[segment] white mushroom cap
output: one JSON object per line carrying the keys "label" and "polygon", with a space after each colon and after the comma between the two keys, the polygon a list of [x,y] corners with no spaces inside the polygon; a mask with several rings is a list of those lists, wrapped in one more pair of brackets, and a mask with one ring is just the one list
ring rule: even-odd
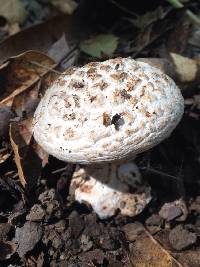
{"label": "white mushroom cap", "polygon": [[74,68],[64,73],[46,92],[35,113],[34,120],[34,136],[37,142],[50,154],[61,160],[86,164],[109,162],[122,159],[127,159],[154,146],[170,135],[180,120],[182,116],[184,108],[184,102],[180,91],[172,79],[157,69],[143,62],[137,62],[130,58],[118,58],[100,62],[91,63],[79,68]]}
{"label": "white mushroom cap", "polygon": [[143,182],[142,177],[139,171],[137,166],[133,162],[129,162],[118,166],[114,164],[110,164],[100,165],[100,167],[88,168],[80,169],[74,173],[71,186],[74,190],[75,199],[81,203],[86,203],[92,206],[93,210],[97,213],[100,218],[103,219],[113,216],[119,209],[122,215],[131,216],[135,216],[139,214],[146,206],[151,200],[150,187]]}

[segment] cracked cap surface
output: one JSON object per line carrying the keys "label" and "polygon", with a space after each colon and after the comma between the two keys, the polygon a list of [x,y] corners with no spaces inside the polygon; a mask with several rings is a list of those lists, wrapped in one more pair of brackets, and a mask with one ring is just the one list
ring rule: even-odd
{"label": "cracked cap surface", "polygon": [[179,122],[183,114],[184,108],[184,102],[180,91],[172,79],[157,69],[145,63],[134,60],[130,58],[118,58],[100,62],[93,62],[78,68],[72,68],[65,72],[60,77],[46,92],[37,109],[34,116],[33,129],[34,139],[50,154],[61,160],[86,164],[109,162],[130,158],[156,145],[169,136]]}

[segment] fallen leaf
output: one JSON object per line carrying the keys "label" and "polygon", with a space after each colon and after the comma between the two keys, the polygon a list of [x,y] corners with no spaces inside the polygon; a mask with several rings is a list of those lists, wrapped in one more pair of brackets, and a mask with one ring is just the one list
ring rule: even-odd
{"label": "fallen leaf", "polygon": [[135,242],[131,244],[130,251],[130,260],[132,264],[132,266],[137,267],[173,267],[183,267],[171,254],[158,243],[148,231],[144,228],[143,234],[144,235],[139,237]]}
{"label": "fallen leaf", "polygon": [[[166,229],[162,231],[161,231],[154,236],[155,238],[161,245],[163,247],[167,250],[165,251],[170,251],[170,254],[182,265],[180,266],[187,267],[200,266],[200,250],[199,248],[194,246],[194,248],[192,249],[185,249],[182,251],[177,251],[179,252],[173,251],[171,251],[171,246],[169,240],[169,235],[171,231],[172,230]],[[181,239],[181,236],[180,237]]]}
{"label": "fallen leaf", "polygon": [[24,140],[27,146],[32,146],[32,147],[37,154],[40,158],[42,161],[42,166],[44,166],[47,164],[48,160],[48,153],[45,152],[33,139],[32,126],[33,128],[32,122],[32,118],[30,118],[13,124],[16,124],[18,129],[19,133]]}
{"label": "fallen leaf", "polygon": [[47,53],[48,56],[53,59],[56,63],[60,63],[62,68],[62,69],[66,69],[66,68],[71,66],[74,65],[78,55],[77,51],[79,51],[74,47],[70,47],[66,39],[66,34],[65,36],[64,32],[60,39],[55,42],[50,48]]}
{"label": "fallen leaf", "polygon": [[42,95],[44,94],[46,90],[58,76],[58,73],[51,71],[49,71],[36,83],[28,88],[26,90],[14,97],[12,104],[12,110],[14,110],[18,117],[23,118],[32,118],[36,108],[40,100]]}
{"label": "fallen leaf", "polygon": [[56,7],[60,11],[66,14],[70,14],[69,15],[73,13],[77,7],[79,5],[73,0],[50,0],[50,3]]}
{"label": "fallen leaf", "polygon": [[11,143],[14,153],[16,166],[17,166],[19,178],[23,186],[27,188],[32,188],[36,183],[40,175],[42,170],[42,166],[44,166],[48,161],[48,154],[42,150],[42,148],[37,144],[35,142],[32,136],[32,131],[31,129],[32,125],[31,120],[27,120],[19,122],[13,122],[10,126],[10,137]]}
{"label": "fallen leaf", "polygon": [[[168,31],[173,28],[173,23],[166,20],[161,20],[161,21],[151,24],[146,27],[141,29],[134,37],[134,39],[129,40],[131,41],[125,40],[123,44],[122,43],[123,49],[123,53],[131,53],[131,57],[135,57],[139,54],[145,49],[159,38],[160,38]],[[122,52],[122,51],[118,51],[121,52]]]}
{"label": "fallen leaf", "polygon": [[0,16],[2,16],[6,18],[11,24],[16,23],[21,23],[26,19],[27,13],[22,4],[22,1],[18,0],[0,0],[0,7],[1,5],[0,12]]}
{"label": "fallen leaf", "polygon": [[0,99],[0,104],[5,104],[3,105],[11,106],[13,102],[14,97],[15,97],[31,87],[40,81],[43,76],[51,71],[56,65],[52,59],[45,55],[41,53],[34,51],[29,51],[18,56],[10,58],[7,62],[3,64],[0,70],[0,77],[1,87],[0,94],[1,92]]}
{"label": "fallen leaf", "polygon": [[[171,52],[179,54],[185,54],[185,52],[188,46],[188,40],[191,33],[191,25],[190,20],[186,17],[184,12],[180,13],[179,17],[175,20],[174,21],[173,26],[173,30],[169,32],[165,38],[165,42],[163,46],[162,50],[166,49],[166,51],[161,52],[163,57],[168,57],[170,52]],[[178,33],[182,32],[181,33],[181,34]]]}
{"label": "fallen leaf", "polygon": [[70,16],[64,15],[57,16],[45,22],[31,27],[21,31],[14,35],[10,36],[0,43],[0,63],[4,62],[11,57],[16,56],[29,50],[35,50],[39,51],[43,53],[47,53],[47,52],[56,41],[60,39],[64,32],[66,35],[67,41],[74,42],[80,40],[86,34],[91,31],[86,25],[85,21],[81,20],[81,9],[74,14]]}
{"label": "fallen leaf", "polygon": [[107,56],[112,56],[116,49],[118,45],[118,37],[112,34],[100,34],[90,38],[89,40],[82,41],[80,44],[80,49],[87,54],[94,57],[101,58],[103,54]]}
{"label": "fallen leaf", "polygon": [[170,53],[170,55],[172,59],[175,66],[176,72],[182,82],[192,82],[195,80],[198,73],[198,65],[196,61],[192,59],[185,57],[175,53]]}
{"label": "fallen leaf", "polygon": [[128,19],[135,27],[140,28],[138,29],[144,28],[158,20],[165,18],[165,16],[169,13],[170,9],[164,10],[164,8],[160,6],[158,6],[155,10],[146,12],[145,14],[141,15],[136,15],[136,18],[134,19],[132,18]]}
{"label": "fallen leaf", "polygon": [[39,103],[40,99],[39,93],[40,93],[41,86],[41,82],[39,81],[35,86],[31,86],[31,88],[29,88],[15,97],[14,97],[12,105],[12,108],[15,112],[18,117],[23,118],[28,118],[32,117],[36,108]]}
{"label": "fallen leaf", "polygon": [[178,253],[174,253],[174,257],[176,257],[179,262],[185,267],[193,267],[197,266],[196,267],[200,266],[200,249],[198,248],[193,249],[195,250],[188,250],[181,253],[180,252]]}

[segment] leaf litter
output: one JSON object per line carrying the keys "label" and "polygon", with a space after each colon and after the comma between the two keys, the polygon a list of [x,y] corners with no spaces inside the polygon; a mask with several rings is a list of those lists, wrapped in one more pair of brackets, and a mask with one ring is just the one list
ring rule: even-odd
{"label": "leaf litter", "polygon": [[[193,64],[199,63],[189,55],[196,55],[196,48],[188,43],[188,28],[184,27],[184,36],[177,36],[176,41],[184,52],[178,53],[172,41],[174,31],[180,29],[180,26],[172,27],[183,22],[180,18],[184,16],[184,12],[177,11],[176,16],[172,16],[170,7],[149,9],[142,6],[143,17],[134,5],[128,19],[123,19],[127,12],[119,6],[104,8],[104,17],[119,11],[116,21],[113,17],[109,30],[106,21],[101,20],[96,24],[92,22],[93,17],[87,15],[97,11],[92,5],[88,8],[81,7],[84,17],[90,19],[90,32],[84,24],[78,23],[79,32],[73,22],[76,17],[79,6],[72,17],[65,18],[61,15],[39,25],[23,30],[4,40],[0,45],[0,77],[2,85],[0,95],[1,106],[0,113],[2,120],[0,124],[1,141],[0,154],[0,260],[3,266],[13,265],[18,266],[99,266],[107,267],[156,266],[200,266],[198,237],[199,239],[199,181],[198,174],[200,170],[199,161],[200,144],[199,139],[199,85],[197,77],[192,75],[192,85],[183,79],[186,106],[185,115],[180,125],[169,139],[148,153],[141,155],[136,159],[144,177],[150,180],[154,193],[153,200],[144,212],[136,218],[123,217],[119,214],[106,221],[100,221],[88,206],[75,202],[68,188],[75,166],[61,162],[45,153],[32,138],[31,121],[36,107],[45,91],[63,70],[73,65],[81,65],[97,58],[103,59],[114,56],[135,56],[164,59],[172,63],[174,58],[180,67],[183,57],[191,59]],[[81,43],[79,36],[80,30],[86,33]],[[186,79],[189,71],[179,71]],[[135,18],[132,14],[137,14],[137,22],[130,24]],[[116,28],[121,23],[123,30]]]}

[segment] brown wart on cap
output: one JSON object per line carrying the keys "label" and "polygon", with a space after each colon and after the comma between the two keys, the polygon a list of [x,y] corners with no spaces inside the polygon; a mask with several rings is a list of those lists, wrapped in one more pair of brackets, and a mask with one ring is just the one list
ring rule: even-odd
{"label": "brown wart on cap", "polygon": [[[74,178],[72,184],[76,184],[75,197],[80,202],[88,202],[102,219],[111,216],[120,209],[123,214],[132,216],[138,214],[150,200],[149,186],[141,187],[142,181],[140,177],[140,188],[143,188],[143,192],[137,190],[133,193],[125,178],[122,182],[117,175],[120,166],[118,162],[133,158],[138,154],[156,145],[169,136],[181,119],[184,108],[183,97],[173,80],[159,70],[143,62],[137,62],[130,58],[118,58],[99,63],[90,63],[80,68],[76,68],[71,75],[63,75],[59,80],[64,82],[55,83],[46,92],[35,113],[34,120],[34,136],[37,142],[50,154],[61,160],[77,163],[91,165],[84,169],[84,174],[90,178],[81,180]],[[100,207],[107,201],[106,196],[107,192],[116,196],[110,207],[103,212]],[[140,209],[136,209],[133,199],[134,196],[143,199]],[[90,192],[81,190],[90,180],[92,186]],[[73,137],[70,135],[64,136],[68,129],[73,129]],[[99,172],[98,167],[107,178],[105,183]],[[125,209],[118,204],[124,202]],[[71,105],[66,106],[66,99]],[[98,198],[94,192],[99,191]],[[53,95],[55,100],[50,101]],[[105,194],[101,193],[104,187]],[[51,128],[46,127],[51,123]],[[93,170],[91,176],[89,170]],[[56,113],[51,111],[56,109]]]}

